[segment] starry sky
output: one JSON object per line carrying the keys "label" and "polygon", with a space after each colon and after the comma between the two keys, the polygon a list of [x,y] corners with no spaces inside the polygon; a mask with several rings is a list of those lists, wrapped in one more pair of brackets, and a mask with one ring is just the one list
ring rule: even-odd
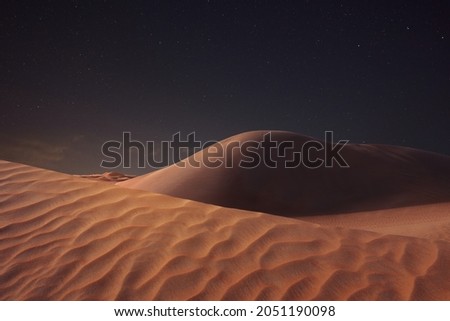
{"label": "starry sky", "polygon": [[[123,131],[131,131],[133,139],[158,141],[170,138],[176,132],[187,134],[194,131],[200,140],[221,139],[245,131],[261,129],[286,130],[321,138],[325,130],[333,130],[337,139],[347,139],[355,143],[379,143],[408,146],[450,155],[450,2],[425,0],[391,1],[339,0],[281,1],[169,1],[2,1],[0,7],[0,158],[70,173],[101,173],[101,145],[107,140],[120,140]],[[124,172],[139,174],[147,170],[130,170]]]}

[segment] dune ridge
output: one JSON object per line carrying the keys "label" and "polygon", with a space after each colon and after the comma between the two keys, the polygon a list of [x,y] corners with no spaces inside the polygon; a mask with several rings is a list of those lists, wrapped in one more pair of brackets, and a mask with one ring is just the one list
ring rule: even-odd
{"label": "dune ridge", "polygon": [[[284,163],[285,157],[275,155],[273,150],[271,156],[273,160],[279,161],[277,168],[270,168],[261,163],[253,169],[246,169],[238,166],[241,161],[248,159],[239,153],[226,152],[224,164],[232,164],[232,169],[223,165],[217,168],[209,168],[203,164],[192,166],[193,160],[204,161],[205,149],[176,164],[117,184],[124,187],[144,190],[222,206],[294,217],[329,214],[369,211],[442,202],[450,202],[450,157],[409,148],[383,145],[359,144],[348,144],[341,150],[342,157],[349,164],[348,168],[322,166],[315,169],[309,169],[302,165],[295,168],[285,168]],[[274,141],[279,143],[289,141],[293,142],[295,149],[285,151],[289,160],[294,150],[299,152],[306,141],[321,141],[313,138],[289,132],[277,131],[255,131],[240,134],[226,139],[220,142],[225,150],[234,144],[253,141],[261,142],[266,134],[270,132]],[[269,155],[261,147],[257,151],[261,160]],[[310,157],[325,159],[324,150]],[[214,145],[207,148],[207,151],[215,149]]]}
{"label": "dune ridge", "polygon": [[122,182],[130,179],[135,177],[135,175],[129,175],[117,172],[106,172],[102,174],[92,174],[78,175],[74,175],[74,176],[93,180],[100,181],[116,183],[117,182]]}
{"label": "dune ridge", "polygon": [[387,235],[352,229],[329,227],[284,217],[216,206],[144,191],[127,189],[112,185],[5,161],[0,161],[0,299],[7,300],[333,300],[450,300],[450,285],[447,281],[450,277],[450,244],[444,241]]}
{"label": "dune ridge", "polygon": [[325,215],[307,216],[300,217],[302,220],[317,223],[322,225],[366,230],[386,234],[390,234],[410,236],[435,240],[444,240],[450,242],[450,201],[443,203],[439,203],[397,208],[363,212]]}

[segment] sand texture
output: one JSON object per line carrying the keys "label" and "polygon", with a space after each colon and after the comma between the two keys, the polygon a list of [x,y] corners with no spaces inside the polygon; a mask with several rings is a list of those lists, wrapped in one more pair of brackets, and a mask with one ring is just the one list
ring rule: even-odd
{"label": "sand texture", "polygon": [[5,300],[409,300],[450,300],[450,243],[442,240],[392,235],[312,223],[292,218],[222,207],[119,186],[0,160],[0,299]]}

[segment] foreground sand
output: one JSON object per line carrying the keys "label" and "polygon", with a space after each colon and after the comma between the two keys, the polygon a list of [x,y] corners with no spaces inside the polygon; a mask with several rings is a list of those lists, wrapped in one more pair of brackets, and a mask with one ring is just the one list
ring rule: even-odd
{"label": "foreground sand", "polygon": [[240,210],[229,209],[143,191],[127,189],[108,184],[4,161],[0,161],[0,300],[40,299],[63,300],[256,300],[291,300],[402,299],[450,300],[450,243],[443,241],[379,234],[366,231],[323,226],[294,219]]}

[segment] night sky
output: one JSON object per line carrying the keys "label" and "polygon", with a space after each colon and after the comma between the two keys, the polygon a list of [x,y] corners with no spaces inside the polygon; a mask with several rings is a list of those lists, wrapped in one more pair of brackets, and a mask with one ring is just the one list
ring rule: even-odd
{"label": "night sky", "polygon": [[[160,141],[179,131],[186,135],[194,130],[200,140],[221,139],[245,131],[261,129],[286,130],[321,138],[325,130],[333,130],[336,138],[356,143],[378,143],[409,146],[450,155],[450,2],[446,1],[210,1],[0,1],[0,158],[70,173],[101,173],[101,146],[106,140],[120,139],[123,131],[131,131],[133,139]],[[128,170],[129,174],[146,171]]]}

